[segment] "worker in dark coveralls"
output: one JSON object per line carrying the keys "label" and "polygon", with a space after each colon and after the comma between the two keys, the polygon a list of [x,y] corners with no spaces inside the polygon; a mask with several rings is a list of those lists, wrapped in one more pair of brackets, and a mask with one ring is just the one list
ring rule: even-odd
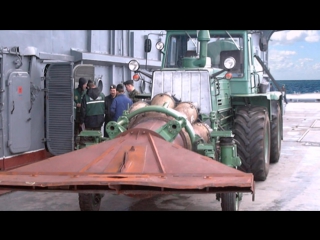
{"label": "worker in dark coveralls", "polygon": [[76,146],[76,139],[79,134],[82,130],[82,128],[80,122],[80,115],[81,105],[82,99],[86,92],[87,84],[87,79],[83,78],[79,78],[79,82],[78,87],[74,89],[74,141]]}
{"label": "worker in dark coveralls", "polygon": [[133,102],[130,98],[126,96],[124,91],[124,87],[122,84],[118,84],[116,88],[117,94],[116,98],[114,98],[110,108],[110,114],[112,118],[113,121],[117,121],[119,117],[123,115],[123,111],[128,110],[130,110],[129,109],[133,103]]}
{"label": "worker in dark coveralls", "polygon": [[105,105],[104,104],[105,96],[100,89],[96,86],[94,82],[90,83],[90,87],[86,92],[86,93],[83,97],[82,101],[81,106],[80,125],[84,124],[86,130],[97,130],[101,131],[101,128],[104,122]]}
{"label": "worker in dark coveralls", "polygon": [[134,103],[140,100],[141,99],[136,98],[135,96],[141,93],[135,89],[134,86],[133,80],[128,80],[124,82],[125,87],[129,97],[133,102]]}
{"label": "worker in dark coveralls", "polygon": [[108,122],[112,120],[110,113],[111,103],[112,105],[113,100],[116,96],[116,85],[112,84],[110,87],[110,94],[105,97],[105,117],[103,130],[104,134],[104,137],[109,137],[107,132],[105,128],[108,123]]}
{"label": "worker in dark coveralls", "polygon": [[282,85],[282,90],[281,88],[284,99],[285,103],[288,104],[288,102],[286,96],[286,90],[285,85]]}
{"label": "worker in dark coveralls", "polygon": [[270,83],[270,91],[275,91],[275,89],[272,83]]}

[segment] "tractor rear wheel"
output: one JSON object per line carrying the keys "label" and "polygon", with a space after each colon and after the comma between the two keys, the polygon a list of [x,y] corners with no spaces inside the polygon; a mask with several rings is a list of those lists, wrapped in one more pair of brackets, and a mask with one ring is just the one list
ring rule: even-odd
{"label": "tractor rear wheel", "polygon": [[253,173],[255,181],[262,181],[266,180],[269,171],[270,159],[270,123],[268,111],[264,107],[256,106],[251,107],[248,106],[244,107],[238,107],[235,118],[234,127],[235,139],[237,144],[238,154],[241,160],[241,165],[237,168],[244,172]]}
{"label": "tractor rear wheel", "polygon": [[277,103],[276,112],[273,116],[272,114],[271,131],[271,140],[270,159],[270,163],[275,163],[279,161],[281,149],[281,143],[282,137],[281,139],[281,134],[280,123],[281,125],[280,118],[281,117],[280,115],[281,111],[278,103],[276,102]]}
{"label": "tractor rear wheel", "polygon": [[101,200],[104,195],[102,194],[81,193],[79,193],[79,194],[79,202],[80,210],[83,211],[99,211],[100,209]]}

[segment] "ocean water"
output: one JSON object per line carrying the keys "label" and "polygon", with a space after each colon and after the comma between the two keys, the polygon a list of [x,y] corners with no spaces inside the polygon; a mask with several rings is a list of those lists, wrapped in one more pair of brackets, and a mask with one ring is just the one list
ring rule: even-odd
{"label": "ocean water", "polygon": [[320,80],[276,80],[277,84],[281,87],[283,86],[281,85],[285,85],[286,91],[287,94],[304,93],[313,93],[317,92],[320,93]]}

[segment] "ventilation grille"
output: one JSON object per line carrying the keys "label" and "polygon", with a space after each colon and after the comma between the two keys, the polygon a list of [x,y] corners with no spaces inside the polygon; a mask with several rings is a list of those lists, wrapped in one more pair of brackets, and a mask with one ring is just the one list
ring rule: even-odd
{"label": "ventilation grille", "polygon": [[69,152],[74,149],[74,131],[73,100],[73,90],[72,67],[72,63],[63,63],[59,64],[54,64],[50,65],[47,72],[46,81],[47,90],[46,99],[46,119],[47,141],[47,145],[48,149],[53,155],[57,155]]}
{"label": "ventilation grille", "polygon": [[209,79],[209,72],[206,70],[200,71],[196,70],[190,71],[187,70],[183,71],[173,71],[170,70],[166,71],[154,71],[153,76],[153,82],[152,97],[160,93],[170,93],[183,102],[192,102],[196,104],[201,107],[201,113],[208,114],[211,112],[210,89],[211,87]]}

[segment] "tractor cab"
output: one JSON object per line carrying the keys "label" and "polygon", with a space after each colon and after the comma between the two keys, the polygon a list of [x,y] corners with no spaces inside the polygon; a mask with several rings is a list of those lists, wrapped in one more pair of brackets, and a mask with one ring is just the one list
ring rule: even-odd
{"label": "tractor cab", "polygon": [[244,60],[244,56],[243,52],[244,46],[243,33],[239,32],[231,35],[228,31],[215,31],[211,32],[207,31],[173,31],[168,31],[167,36],[166,43],[164,46],[164,56],[162,64],[162,68],[213,68],[217,70],[225,69],[225,64],[230,63],[230,58],[233,58],[235,65],[231,71],[234,77],[242,77],[244,72],[243,64]]}

